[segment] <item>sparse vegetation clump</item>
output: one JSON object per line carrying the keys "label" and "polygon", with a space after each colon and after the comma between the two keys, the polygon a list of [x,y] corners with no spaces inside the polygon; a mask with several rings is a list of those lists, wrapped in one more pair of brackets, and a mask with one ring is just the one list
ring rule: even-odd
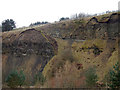
{"label": "sparse vegetation clump", "polygon": [[40,85],[44,85],[44,84],[46,80],[46,79],[40,71],[39,73],[35,75],[35,79],[34,83],[39,83]]}
{"label": "sparse vegetation clump", "polygon": [[15,28],[16,28],[15,21],[12,19],[6,19],[8,20],[4,20],[2,23],[2,31],[4,32],[5,31],[9,31]]}
{"label": "sparse vegetation clump", "polygon": [[44,22],[39,22],[31,23],[30,26],[39,25],[47,24],[49,22],[46,21]]}
{"label": "sparse vegetation clump", "polygon": [[113,69],[109,71],[108,85],[109,87],[113,89],[114,88],[120,88],[120,72],[119,63],[117,62],[113,67]]}
{"label": "sparse vegetation clump", "polygon": [[68,20],[70,19],[67,17],[66,18],[62,17],[62,19],[61,17],[59,21]]}
{"label": "sparse vegetation clump", "polygon": [[20,71],[20,73],[17,73],[19,72],[15,70],[11,72],[6,79],[6,81],[7,85],[11,88],[17,88],[19,85],[20,87],[25,84],[25,76],[23,72],[24,71]]}
{"label": "sparse vegetation clump", "polygon": [[97,83],[98,79],[95,69],[96,68],[89,68],[85,74],[86,78],[86,85],[89,87],[95,87],[96,85],[96,81]]}

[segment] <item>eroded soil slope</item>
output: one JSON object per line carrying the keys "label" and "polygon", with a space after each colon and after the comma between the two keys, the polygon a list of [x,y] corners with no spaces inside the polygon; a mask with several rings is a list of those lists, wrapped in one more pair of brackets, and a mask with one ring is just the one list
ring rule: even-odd
{"label": "eroded soil slope", "polygon": [[11,71],[17,69],[18,71],[22,69],[27,77],[26,81],[30,82],[31,81],[33,80],[35,74],[39,73],[37,72],[42,72],[45,66],[48,62],[57,52],[57,42],[52,38],[44,34],[40,31],[38,31],[34,29],[30,29],[28,30],[22,31],[18,31],[4,32],[2,36],[3,37],[2,48],[3,49],[2,56],[2,67],[3,81],[4,83],[5,79]]}

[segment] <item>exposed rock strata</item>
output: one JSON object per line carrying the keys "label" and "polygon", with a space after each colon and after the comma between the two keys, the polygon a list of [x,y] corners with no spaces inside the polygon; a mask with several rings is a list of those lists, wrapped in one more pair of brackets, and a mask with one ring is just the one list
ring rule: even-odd
{"label": "exposed rock strata", "polygon": [[3,52],[2,51],[3,59],[3,73],[2,71],[3,77],[3,82],[9,73],[13,70],[17,69],[19,72],[19,70],[23,70],[25,74],[28,82],[29,82],[30,79],[33,80],[34,75],[38,73],[38,72],[42,72],[45,66],[48,62],[57,52],[57,42],[52,38],[47,35],[44,34],[40,31],[38,31],[34,29],[31,29],[23,31],[20,32],[18,31],[4,32],[2,36],[3,38],[2,46]]}

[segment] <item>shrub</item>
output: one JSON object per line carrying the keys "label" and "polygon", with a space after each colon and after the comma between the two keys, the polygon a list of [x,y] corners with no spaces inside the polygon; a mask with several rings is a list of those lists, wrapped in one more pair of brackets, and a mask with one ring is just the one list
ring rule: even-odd
{"label": "shrub", "polygon": [[96,74],[96,70],[93,68],[89,68],[85,74],[86,80],[86,85],[90,87],[91,87],[95,86],[97,81],[98,81],[97,78],[98,78]]}
{"label": "shrub", "polygon": [[24,76],[23,71],[20,71],[20,74],[15,70],[11,72],[8,76],[5,81],[10,88],[15,88],[24,84],[25,78],[25,74]]}
{"label": "shrub", "polygon": [[100,55],[100,53],[103,51],[101,50],[95,45],[92,47],[94,49],[93,52],[95,56]]}
{"label": "shrub", "polygon": [[108,86],[113,89],[114,88],[120,88],[120,72],[119,63],[117,62],[113,67],[113,69],[109,71],[109,81],[108,79],[109,83],[108,81]]}
{"label": "shrub", "polygon": [[59,21],[68,20],[70,19],[67,17],[66,18],[62,17],[62,19],[61,17]]}
{"label": "shrub", "polygon": [[44,84],[46,80],[46,79],[40,71],[39,73],[35,75],[35,81],[33,82],[38,83],[42,84],[40,85],[44,85]]}
{"label": "shrub", "polygon": [[24,80],[25,82],[25,76],[22,70],[21,69],[19,76],[20,77],[19,84],[21,86],[25,84]]}
{"label": "shrub", "polygon": [[32,23],[28,26],[40,25],[47,24],[49,22],[45,21],[46,22],[42,21],[44,22],[38,22]]}
{"label": "shrub", "polygon": [[5,31],[9,31],[15,28],[16,28],[15,21],[12,19],[6,19],[8,20],[4,20],[2,23],[2,31],[4,32]]}
{"label": "shrub", "polygon": [[71,49],[68,48],[64,49],[64,50],[60,55],[63,60],[67,60],[71,62],[71,64],[74,60],[75,62],[75,58],[73,57]]}

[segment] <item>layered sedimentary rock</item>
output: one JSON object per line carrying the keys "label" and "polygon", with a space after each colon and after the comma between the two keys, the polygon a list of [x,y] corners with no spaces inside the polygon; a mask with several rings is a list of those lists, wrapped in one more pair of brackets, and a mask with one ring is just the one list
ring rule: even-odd
{"label": "layered sedimentary rock", "polygon": [[101,16],[91,18],[84,26],[81,26],[78,28],[73,32],[71,34],[70,38],[77,39],[93,39],[97,38],[102,39],[116,39],[114,38],[118,37],[118,23],[120,22],[118,22],[120,19],[120,14],[116,13],[114,13],[108,16],[103,16],[99,17]]}
{"label": "layered sedimentary rock", "polygon": [[62,21],[57,23],[51,24],[50,24],[36,28],[42,30],[47,33],[51,36],[65,39],[75,39],[79,40],[94,39],[98,38],[101,39],[115,39],[118,35],[118,28],[119,24],[118,26],[120,19],[120,13],[119,12],[107,14],[104,15],[94,16],[87,18],[87,17],[82,19],[78,19]]}
{"label": "layered sedimentary rock", "polygon": [[12,70],[19,70],[17,71],[23,70],[26,76],[26,80],[29,82],[32,82],[34,78],[34,77],[38,72],[42,72],[45,66],[48,62],[57,52],[57,42],[52,38],[45,34],[44,34],[40,31],[38,31],[34,29],[27,29],[29,30],[21,31],[16,31],[4,32],[2,35],[2,54],[2,69],[3,81],[4,83],[5,79]]}

